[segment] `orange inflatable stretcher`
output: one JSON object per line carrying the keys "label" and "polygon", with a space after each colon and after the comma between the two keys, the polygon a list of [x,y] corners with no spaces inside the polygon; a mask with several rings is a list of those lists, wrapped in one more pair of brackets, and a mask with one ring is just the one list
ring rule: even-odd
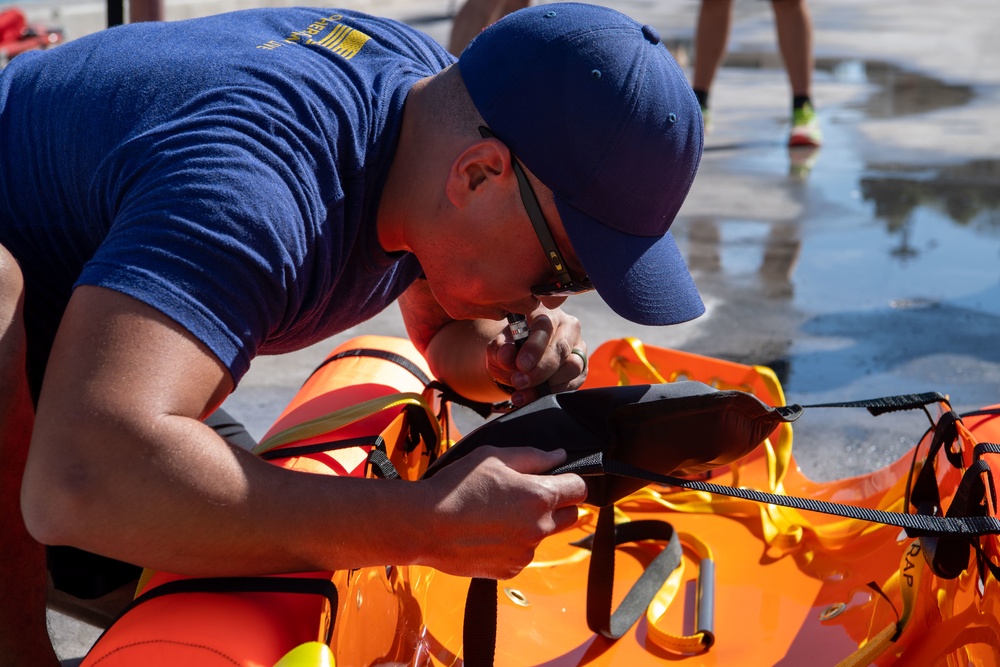
{"label": "orange inflatable stretcher", "polygon": [[[654,483],[616,503],[618,529],[649,519],[669,522],[682,544],[682,557],[638,620],[616,641],[588,628],[588,569],[598,512],[584,508],[575,527],[542,541],[529,568],[499,585],[494,664],[512,666],[635,665],[1000,665],[1000,544],[996,535],[910,538],[897,527]],[[470,581],[418,566],[388,566],[347,571],[229,580],[190,580],[159,572],[143,579],[136,602],[99,640],[81,665],[279,666],[462,665],[466,597]],[[309,379],[256,449],[277,465],[319,474],[368,475],[376,459],[389,460],[403,479],[418,480],[433,457],[458,439],[425,362],[406,340],[369,336],[340,345]],[[997,517],[994,471],[1000,462],[1000,431],[1000,405],[957,417],[943,398],[917,414],[931,419],[909,453],[889,466],[862,476],[825,483],[812,482],[794,465],[791,424],[782,424],[765,445],[736,464],[714,471],[711,483],[852,505],[867,510],[912,513],[930,504],[949,516]],[[778,380],[770,370],[644,345],[633,338],[606,342],[591,355],[587,387],[697,380],[717,388],[743,390],[774,406],[786,403]],[[625,543],[617,548],[612,596],[615,607],[665,548],[663,539]]]}

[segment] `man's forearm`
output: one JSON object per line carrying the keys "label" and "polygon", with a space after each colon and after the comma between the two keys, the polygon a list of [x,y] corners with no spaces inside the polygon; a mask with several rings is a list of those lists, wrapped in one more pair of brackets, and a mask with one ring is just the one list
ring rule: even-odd
{"label": "man's forearm", "polygon": [[436,377],[463,396],[477,401],[494,402],[504,400],[507,396],[497,388],[487,368],[486,357],[488,344],[500,334],[506,323],[488,320],[454,321],[441,328],[429,344],[426,355],[429,364]]}

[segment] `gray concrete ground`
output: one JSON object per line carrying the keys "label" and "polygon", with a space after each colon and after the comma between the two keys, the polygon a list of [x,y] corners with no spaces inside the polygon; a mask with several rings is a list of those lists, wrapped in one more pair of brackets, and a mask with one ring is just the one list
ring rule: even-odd
{"label": "gray concrete ground", "polygon": [[[674,228],[709,310],[695,322],[662,329],[637,327],[616,317],[594,296],[576,297],[569,306],[584,322],[592,348],[608,339],[634,334],[647,342],[745,362],[771,364],[781,375],[790,401],[805,403],[931,390],[946,392],[962,410],[1000,401],[1000,126],[1000,39],[1000,4],[992,0],[958,0],[949,4],[924,0],[814,0],[810,4],[815,24],[816,77],[814,91],[826,140],[823,149],[811,157],[785,149],[790,92],[776,50],[770,3],[745,0],[737,3],[730,53],[713,89],[714,126],[698,178]],[[922,426],[913,420],[810,411],[796,427],[797,461],[815,479],[837,478],[880,467],[907,451]],[[394,310],[324,344],[289,356],[260,359],[226,406],[260,437],[317,362],[338,342],[358,333],[404,334]],[[657,28],[684,67],[690,69],[697,1],[616,0],[607,3]],[[346,5],[406,20],[444,42],[456,0],[354,0]],[[101,28],[103,4],[29,5],[34,16],[60,23],[72,38]],[[50,624],[61,656],[73,665],[95,638],[98,630],[53,613]],[[234,1],[178,2],[167,2],[168,20],[260,4]]]}

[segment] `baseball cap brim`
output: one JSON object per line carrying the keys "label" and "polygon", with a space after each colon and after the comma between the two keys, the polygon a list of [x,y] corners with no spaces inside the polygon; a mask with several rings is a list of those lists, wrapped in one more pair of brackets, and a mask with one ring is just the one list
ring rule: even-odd
{"label": "baseball cap brim", "polygon": [[[581,212],[556,195],[555,200],[564,227],[575,252],[602,299],[619,315],[638,324],[657,326],[675,324],[695,319],[705,312],[705,308],[674,238],[670,232],[657,236],[637,236],[618,231]],[[630,267],[623,275],[621,267]]]}

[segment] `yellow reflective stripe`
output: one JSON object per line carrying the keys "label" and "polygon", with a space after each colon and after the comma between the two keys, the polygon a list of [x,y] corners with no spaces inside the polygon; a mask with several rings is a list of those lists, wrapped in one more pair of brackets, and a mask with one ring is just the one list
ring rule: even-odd
{"label": "yellow reflective stripe", "polygon": [[382,397],[374,398],[301,423],[284,430],[261,442],[252,450],[254,454],[259,455],[278,447],[328,433],[382,411],[403,405],[417,405],[423,407],[431,417],[431,423],[439,430],[438,422],[426,400],[418,393],[400,393]]}

